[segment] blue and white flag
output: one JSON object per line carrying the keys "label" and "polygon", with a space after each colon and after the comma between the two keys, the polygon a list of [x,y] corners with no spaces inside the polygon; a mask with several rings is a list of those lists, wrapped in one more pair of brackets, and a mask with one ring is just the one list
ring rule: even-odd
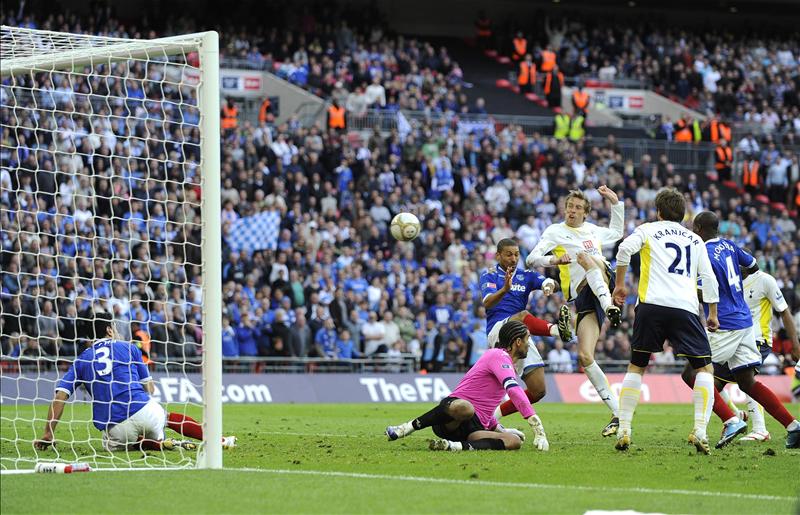
{"label": "blue and white flag", "polygon": [[238,219],[233,225],[228,236],[228,243],[231,249],[237,252],[244,250],[248,253],[258,250],[276,250],[281,222],[280,212],[276,211],[268,211]]}

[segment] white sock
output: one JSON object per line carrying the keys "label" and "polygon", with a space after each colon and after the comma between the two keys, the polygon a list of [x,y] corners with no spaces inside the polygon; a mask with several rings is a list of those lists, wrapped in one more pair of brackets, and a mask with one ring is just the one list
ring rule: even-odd
{"label": "white sock", "polygon": [[714,387],[713,374],[706,372],[698,372],[696,378],[692,396],[694,407],[694,432],[697,437],[703,439],[707,437],[707,426],[713,409],[714,399]]}
{"label": "white sock", "polygon": [[462,451],[463,449],[462,443],[459,441],[449,441],[449,450],[454,451]]}
{"label": "white sock", "polygon": [[740,410],[732,400],[727,390],[723,386],[723,389],[719,391],[720,395],[724,401],[738,417]]}
{"label": "white sock", "polygon": [[[560,335],[557,324],[550,324],[549,331],[550,331],[550,335],[554,337],[559,337]],[[532,340],[529,344],[533,344]]]}
{"label": "white sock", "polygon": [[800,429],[800,421],[799,423],[797,419],[795,419],[786,427],[787,431],[794,431]]}
{"label": "white sock", "polygon": [[[622,385],[619,401],[619,415],[620,423],[619,430],[624,431],[630,434],[631,430],[632,419],[640,396],[642,380],[642,375],[636,373],[628,372],[625,376]],[[618,432],[618,437],[623,433]]]}
{"label": "white sock", "polygon": [[596,390],[599,396],[605,403],[615,417],[619,415],[619,400],[611,389],[606,376],[600,367],[596,362],[592,362],[592,364],[584,368],[585,373]]}
{"label": "white sock", "polygon": [[767,431],[765,424],[764,409],[763,407],[748,395],[746,398],[748,408],[749,416],[752,421],[752,432],[766,433]]}
{"label": "white sock", "polygon": [[600,302],[601,306],[604,311],[612,305],[612,301],[610,292],[601,270],[597,268],[593,268],[588,272],[586,274],[587,283],[597,298]]}

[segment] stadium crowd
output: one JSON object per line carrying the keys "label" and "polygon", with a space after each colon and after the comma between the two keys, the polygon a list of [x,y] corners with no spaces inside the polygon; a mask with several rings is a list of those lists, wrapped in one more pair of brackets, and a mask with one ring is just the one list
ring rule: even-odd
{"label": "stadium crowd", "polygon": [[[670,25],[669,29],[654,21],[619,25],[613,21],[572,12],[568,18],[559,21],[540,18],[526,25],[523,34],[527,51],[535,56],[540,68],[542,52],[550,50],[556,53],[558,67],[566,77],[598,86],[609,85],[621,79],[652,89],[703,113],[718,114],[729,122],[746,122],[758,133],[778,133],[787,139],[781,143],[796,145],[800,127],[800,50],[797,39],[779,32],[749,32],[745,37],[733,37],[731,30]],[[519,32],[519,20],[513,20],[512,24],[494,43],[502,53],[514,54],[513,40]]]}
{"label": "stadium crowd", "polygon": [[[756,253],[762,269],[776,276],[797,321],[800,317],[800,235],[794,218],[754,202],[750,194],[731,196],[704,176],[675,169],[664,156],[647,156],[639,164],[624,160],[614,141],[559,141],[542,134],[527,136],[516,126],[459,131],[451,124],[424,122],[406,133],[376,131],[369,136],[295,125],[243,124],[222,136],[223,352],[228,359],[257,356],[347,359],[378,354],[417,356],[426,370],[460,370],[474,363],[486,347],[485,322],[478,282],[480,271],[493,264],[495,243],[505,237],[518,237],[523,254],[533,246],[546,226],[563,219],[562,199],[570,189],[584,189],[594,204],[589,220],[607,225],[608,212],[595,188],[606,183],[626,202],[626,233],[655,216],[653,200],[660,186],[674,186],[685,194],[692,212],[712,208],[725,220],[721,232]],[[141,342],[152,361],[181,361],[198,355],[202,344],[201,318],[199,142],[198,115],[191,89],[149,88],[138,79],[170,72],[169,66],[156,62],[115,68],[111,76],[127,76],[127,80],[75,75],[71,83],[58,74],[36,74],[36,101],[20,92],[34,84],[3,82],[0,225],[2,229],[2,351],[5,356],[73,356],[80,345],[81,322],[97,311],[113,312],[121,336]],[[248,252],[231,243],[237,221],[265,212],[280,214],[275,247]],[[633,305],[618,330],[602,331],[596,359],[628,359]],[[423,221],[423,233],[412,243],[396,243],[387,232],[393,214],[410,210]],[[577,368],[574,344],[539,338],[540,351],[566,370]],[[560,294],[547,298],[537,293],[531,300],[531,312],[555,321],[562,299]],[[790,359],[784,334],[776,330],[775,359]],[[123,117],[130,112],[138,114],[132,127],[109,118],[108,113]],[[434,91],[417,88],[423,103],[438,97]],[[51,28],[76,27],[72,21],[54,19]],[[666,364],[675,359],[668,350],[655,358]],[[430,54],[434,47],[419,42],[420,54]],[[631,293],[636,291],[635,274],[629,278]],[[106,103],[104,93],[112,93],[115,102]],[[128,34],[120,26],[110,34]]]}

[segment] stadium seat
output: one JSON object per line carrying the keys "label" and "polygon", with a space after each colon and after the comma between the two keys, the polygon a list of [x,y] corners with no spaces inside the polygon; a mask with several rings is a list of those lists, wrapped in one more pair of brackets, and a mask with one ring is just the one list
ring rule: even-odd
{"label": "stadium seat", "polygon": [[770,204],[771,208],[780,212],[786,211],[786,206],[784,203],[778,202],[774,202]]}
{"label": "stadium seat", "polygon": [[511,84],[509,80],[505,79],[497,79],[496,82],[496,86],[500,88],[511,88]]}
{"label": "stadium seat", "polygon": [[770,202],[769,198],[765,195],[764,194],[760,194],[755,196],[755,200],[761,203],[765,204],[769,204]]}
{"label": "stadium seat", "polygon": [[498,56],[496,59],[498,63],[506,65],[511,63],[511,59],[509,57],[505,56]]}

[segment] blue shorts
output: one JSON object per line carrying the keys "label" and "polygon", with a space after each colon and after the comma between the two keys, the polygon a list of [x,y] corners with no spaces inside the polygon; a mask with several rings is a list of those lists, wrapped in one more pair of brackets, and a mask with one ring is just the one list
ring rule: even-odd
{"label": "blue shorts", "polygon": [[[576,330],[582,319],[588,314],[595,313],[598,323],[598,327],[602,327],[606,317],[600,302],[595,295],[587,283],[578,293],[574,302],[577,315],[576,324]],[[615,273],[608,266],[605,271],[609,281],[609,288],[610,294],[613,294],[613,286],[615,283]]]}
{"label": "blue shorts", "polygon": [[[734,376],[727,364],[713,363],[714,371],[714,377],[727,383],[737,383]],[[767,356],[772,352],[771,346],[764,340],[758,340],[756,343],[761,356],[762,365]],[[756,368],[756,372],[758,372],[758,368]]]}

